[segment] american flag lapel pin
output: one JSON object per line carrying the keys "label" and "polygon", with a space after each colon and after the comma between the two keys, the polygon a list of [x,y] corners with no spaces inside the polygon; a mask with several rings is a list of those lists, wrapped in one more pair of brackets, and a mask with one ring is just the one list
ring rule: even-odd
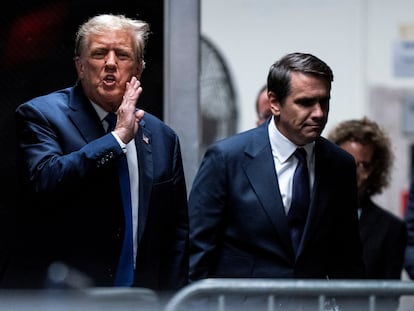
{"label": "american flag lapel pin", "polygon": [[150,143],[148,142],[150,142],[148,137],[144,134],[143,134],[142,138],[145,143],[148,144]]}

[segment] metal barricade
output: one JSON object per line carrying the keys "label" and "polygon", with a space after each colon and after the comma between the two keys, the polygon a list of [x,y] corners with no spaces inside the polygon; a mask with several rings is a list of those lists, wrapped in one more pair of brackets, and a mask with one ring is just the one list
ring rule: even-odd
{"label": "metal barricade", "polygon": [[[377,311],[378,299],[391,298],[397,299],[397,307],[398,307],[398,301],[401,297],[414,295],[414,282],[410,281],[358,280],[303,280],[247,279],[205,279],[193,283],[185,287],[176,293],[168,302],[165,307],[164,311],[169,311],[196,310],[193,308],[185,308],[186,303],[192,300],[197,301],[198,297],[213,297],[214,307],[208,310],[228,311],[226,297],[236,294],[246,296],[263,295],[267,295],[267,311],[279,310],[275,304],[275,298],[288,296],[295,297],[314,297],[317,302],[317,307],[311,310],[325,311],[327,310],[338,311],[342,311],[340,304],[338,307],[332,299],[341,297],[350,298],[356,297],[360,302],[364,301],[365,306],[363,309],[357,308],[351,311],[358,310]],[[396,311],[397,308],[393,309],[388,311]],[[414,310],[412,305],[409,310]],[[398,311],[403,311],[399,307]],[[254,308],[248,310],[254,310]]]}
{"label": "metal barricade", "polygon": [[24,289],[4,289],[0,290],[0,311],[100,311],[160,311],[166,305],[161,305],[158,295],[153,291],[149,289],[143,288],[99,287],[101,288],[68,289],[40,289],[36,290]]}

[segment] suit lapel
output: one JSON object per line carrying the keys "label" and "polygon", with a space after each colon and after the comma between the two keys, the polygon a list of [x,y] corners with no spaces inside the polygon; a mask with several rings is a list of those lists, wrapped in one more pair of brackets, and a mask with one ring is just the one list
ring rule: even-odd
{"label": "suit lapel", "polygon": [[151,192],[153,181],[153,163],[152,140],[152,135],[150,131],[146,128],[144,120],[141,120],[138,132],[135,138],[135,142],[137,150],[139,170],[139,178],[140,182],[139,187],[139,211],[138,238],[138,242],[141,239],[147,222],[149,200]]}
{"label": "suit lapel", "polygon": [[332,159],[330,159],[329,151],[324,147],[326,146],[321,138],[316,140],[315,147],[315,179],[309,209],[309,213],[300,245],[299,244],[298,254],[300,254],[307,241],[309,241],[312,234],[314,234],[316,228],[318,228],[320,220],[322,219],[321,215],[324,214],[327,207],[326,201],[326,197],[329,196],[330,182],[332,175],[329,164]]}
{"label": "suit lapel", "polygon": [[85,140],[87,142],[94,140],[103,135],[105,132],[100,119],[89,100],[81,94],[79,90],[82,86],[78,85],[71,90],[69,105],[70,109],[68,112],[69,117],[73,123],[78,128],[79,132]]}
{"label": "suit lapel", "polygon": [[[138,241],[142,238],[147,218],[150,193],[153,182],[153,175],[152,138],[152,134],[145,126],[145,121],[141,120],[139,129],[135,139],[135,143],[137,150],[139,173],[139,207]],[[89,142],[102,136],[105,132],[100,119],[87,98],[83,96],[80,90],[81,86],[77,85],[71,92],[70,109],[68,112],[70,118],[86,141]]]}
{"label": "suit lapel", "polygon": [[365,201],[364,201],[362,210],[361,215],[359,220],[359,224],[361,240],[363,244],[366,244],[370,236],[370,234],[375,226],[379,226],[381,223],[378,213],[375,212],[376,207],[375,206],[371,200],[367,200]]}
{"label": "suit lapel", "polygon": [[[246,148],[245,152],[246,158],[243,167],[246,175],[249,180],[252,187],[263,207],[265,213],[267,214],[277,233],[285,243],[286,247],[291,248],[290,237],[283,203],[279,189],[276,173],[274,167],[274,163],[267,133],[267,126],[258,129],[250,142]],[[266,130],[266,134],[262,132]]]}

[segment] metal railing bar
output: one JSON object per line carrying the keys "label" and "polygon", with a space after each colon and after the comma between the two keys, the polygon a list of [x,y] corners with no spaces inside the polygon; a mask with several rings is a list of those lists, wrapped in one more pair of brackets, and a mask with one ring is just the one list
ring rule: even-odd
{"label": "metal railing bar", "polygon": [[[263,294],[283,296],[289,295],[312,296],[319,297],[319,309],[323,310],[324,304],[326,300],[326,296],[351,296],[349,297],[363,296],[367,297],[370,311],[375,311],[376,297],[396,297],[404,295],[414,295],[414,282],[409,281],[391,280],[308,280],[262,279],[205,279],[193,283],[185,287],[175,294],[166,305],[165,311],[175,311],[177,306],[190,299],[199,295],[203,295],[250,294]],[[268,305],[268,310],[273,311],[271,300]]]}

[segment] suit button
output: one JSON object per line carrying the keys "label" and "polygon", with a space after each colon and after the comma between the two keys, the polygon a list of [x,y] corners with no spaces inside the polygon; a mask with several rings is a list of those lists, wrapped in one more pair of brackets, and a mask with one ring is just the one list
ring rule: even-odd
{"label": "suit button", "polygon": [[119,226],[116,231],[116,235],[115,233],[116,238],[120,239],[121,237],[122,230]]}
{"label": "suit button", "polygon": [[108,277],[113,278],[114,275],[113,272],[112,268],[108,268],[107,270],[108,274]]}

